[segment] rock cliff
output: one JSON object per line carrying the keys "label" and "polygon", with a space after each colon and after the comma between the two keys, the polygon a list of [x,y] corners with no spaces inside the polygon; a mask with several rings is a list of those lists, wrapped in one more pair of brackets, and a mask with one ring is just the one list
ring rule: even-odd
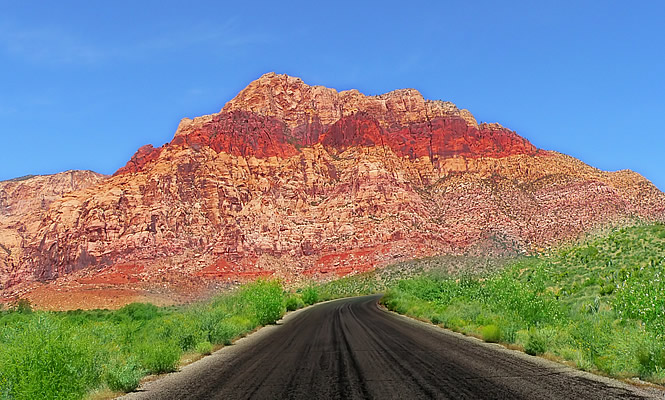
{"label": "rock cliff", "polygon": [[60,198],[66,193],[92,186],[103,180],[106,176],[90,171],[68,171],[52,175],[36,176],[28,176],[0,182],[0,290],[4,288],[33,278],[32,272],[21,267],[23,250],[34,237],[35,233],[39,231],[40,225],[51,203]]}

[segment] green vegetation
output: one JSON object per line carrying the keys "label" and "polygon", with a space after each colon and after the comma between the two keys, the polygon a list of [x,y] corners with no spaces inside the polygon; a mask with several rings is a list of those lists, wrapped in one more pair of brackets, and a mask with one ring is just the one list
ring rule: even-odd
{"label": "green vegetation", "polygon": [[140,380],[145,373],[145,371],[134,357],[130,356],[124,359],[111,359],[106,366],[102,380],[105,381],[109,388],[110,389],[117,392],[128,392],[134,390],[139,384]]}
{"label": "green vegetation", "polygon": [[291,293],[289,294],[288,294],[285,300],[285,304],[287,312],[288,311],[293,311],[301,308],[305,306],[305,304],[303,301],[302,297],[296,294]]}
{"label": "green vegetation", "polygon": [[502,338],[501,329],[497,325],[492,324],[481,327],[481,332],[483,340],[494,343],[500,342]]}
{"label": "green vegetation", "polygon": [[307,304],[311,304],[322,301],[326,301],[346,297],[357,296],[376,293],[382,290],[385,286],[377,277],[376,272],[371,272],[347,277],[306,287],[302,292],[303,301]]}
{"label": "green vegetation", "polygon": [[244,286],[232,294],[220,296],[208,302],[190,306],[159,308],[151,304],[130,304],[116,311],[105,310],[58,312],[33,311],[27,301],[20,301],[10,310],[0,312],[0,399],[60,399],[83,398],[88,392],[105,387],[114,391],[125,392],[134,390],[143,376],[149,373],[161,373],[176,370],[184,353],[210,354],[214,345],[224,345],[262,325],[273,323],[282,317],[285,310],[285,294],[279,282],[260,280]]}
{"label": "green vegetation", "polygon": [[318,302],[318,292],[316,288],[312,286],[309,286],[302,291],[302,299],[304,303],[310,305],[315,303]]}
{"label": "green vegetation", "polygon": [[660,383],[665,382],[665,225],[655,224],[618,229],[608,235],[591,238],[581,244],[561,249],[553,255],[523,258],[498,271],[473,274],[450,274],[430,271],[421,276],[399,281],[388,290],[382,301],[391,310],[431,321],[456,331],[481,337],[488,341],[520,345],[528,354],[537,355],[548,353],[572,362],[578,367],[620,377],[636,376]]}

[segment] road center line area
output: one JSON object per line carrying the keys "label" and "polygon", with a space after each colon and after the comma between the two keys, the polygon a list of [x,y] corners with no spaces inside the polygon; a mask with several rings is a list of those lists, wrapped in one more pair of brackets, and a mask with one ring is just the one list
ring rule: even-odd
{"label": "road center line area", "polygon": [[179,371],[143,385],[136,392],[125,395],[126,399],[482,399],[619,399],[665,398],[662,393],[639,388],[618,381],[592,375],[562,365],[466,337],[380,309],[377,305],[380,295],[375,295],[331,301],[291,313],[276,325],[267,327]]}

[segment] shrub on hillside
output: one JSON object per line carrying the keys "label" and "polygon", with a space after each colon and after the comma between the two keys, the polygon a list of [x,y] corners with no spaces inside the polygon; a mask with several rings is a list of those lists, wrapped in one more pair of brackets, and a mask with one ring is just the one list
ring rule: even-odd
{"label": "shrub on hillside", "polygon": [[639,364],[639,374],[641,378],[649,378],[653,375],[659,372],[665,371],[665,348],[663,343],[651,342],[639,349],[637,356]]}

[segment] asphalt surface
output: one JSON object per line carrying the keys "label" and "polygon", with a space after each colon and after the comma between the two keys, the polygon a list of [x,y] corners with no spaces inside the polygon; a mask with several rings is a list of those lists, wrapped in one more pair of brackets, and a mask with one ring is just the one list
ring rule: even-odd
{"label": "asphalt surface", "polygon": [[265,328],[173,374],[143,385],[138,392],[127,395],[128,399],[443,399],[635,399],[648,397],[665,398],[657,392],[648,392],[620,382],[577,371],[565,366],[469,338],[388,312],[377,307],[378,295],[328,302],[290,314],[278,325]]}

